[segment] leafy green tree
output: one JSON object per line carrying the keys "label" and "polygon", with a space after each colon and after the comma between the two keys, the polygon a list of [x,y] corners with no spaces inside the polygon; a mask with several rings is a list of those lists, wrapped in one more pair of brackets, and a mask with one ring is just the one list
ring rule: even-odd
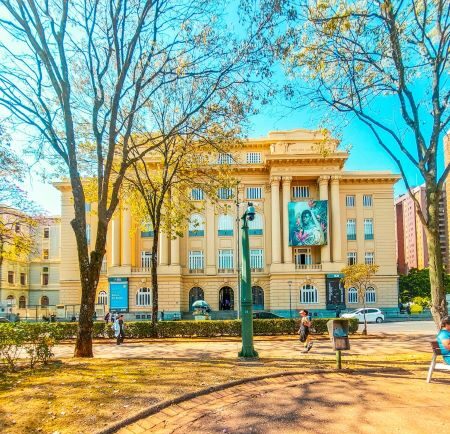
{"label": "leafy green tree", "polygon": [[[418,216],[426,232],[429,260],[432,305],[431,309],[436,326],[448,314],[444,284],[443,263],[439,235],[439,202],[450,165],[439,171],[438,163],[444,136],[450,125],[450,81],[448,64],[450,51],[450,0],[365,0],[359,1],[337,0],[293,0],[281,3],[286,10],[287,22],[285,36],[280,38],[276,48],[291,76],[301,79],[300,83],[294,81],[290,89],[293,97],[298,104],[332,109],[334,113],[325,120],[329,123],[336,119],[342,125],[354,119],[367,128],[381,147],[397,165],[412,199],[416,205]],[[413,168],[424,181],[426,194],[426,205],[422,205],[414,195],[406,175],[408,166]]]}
{"label": "leafy green tree", "polygon": [[[407,275],[399,275],[399,287],[401,302],[406,303],[416,297],[431,298],[431,290],[429,274],[429,268],[421,269],[412,268]],[[444,285],[446,293],[450,293],[450,276],[444,272]]]}

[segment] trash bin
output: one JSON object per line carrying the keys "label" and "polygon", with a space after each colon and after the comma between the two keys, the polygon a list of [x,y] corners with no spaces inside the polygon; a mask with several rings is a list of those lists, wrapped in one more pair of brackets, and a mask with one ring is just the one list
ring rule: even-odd
{"label": "trash bin", "polygon": [[350,349],[349,336],[349,321],[345,319],[335,319],[327,321],[327,326],[330,337],[333,344],[333,349],[337,351]]}

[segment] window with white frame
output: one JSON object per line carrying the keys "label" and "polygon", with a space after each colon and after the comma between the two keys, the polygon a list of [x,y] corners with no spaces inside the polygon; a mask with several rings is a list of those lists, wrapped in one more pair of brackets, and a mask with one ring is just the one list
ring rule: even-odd
{"label": "window with white frame", "polygon": [[42,254],[43,254],[43,258],[44,260],[48,260],[49,258],[49,249],[43,249]]}
{"label": "window with white frame", "polygon": [[141,268],[151,268],[152,252],[150,251],[141,251]]}
{"label": "window with white frame", "polygon": [[204,199],[204,193],[202,189],[200,188],[192,188],[191,191],[191,199],[195,201],[199,201]]}
{"label": "window with white frame", "polygon": [[45,227],[43,230],[43,238],[45,239],[49,239],[50,229],[49,227]]}
{"label": "window with white frame", "polygon": [[217,194],[219,199],[224,200],[228,200],[233,198],[233,192],[232,188],[224,187],[220,188],[219,187]]}
{"label": "window with white frame", "polygon": [[219,216],[218,221],[218,235],[221,236],[233,236],[234,220],[232,216],[230,215],[225,215],[223,214]]}
{"label": "window with white frame", "polygon": [[372,195],[363,195],[363,206],[366,207],[372,207],[373,203],[373,199]]}
{"label": "window with white frame", "polygon": [[8,283],[10,284],[14,284],[15,282],[15,272],[13,271],[8,271]]}
{"label": "window with white frame", "polygon": [[100,291],[98,295],[98,298],[97,303],[101,305],[107,305],[108,303],[108,297],[106,291]]}
{"label": "window with white frame", "polygon": [[248,152],[246,158],[247,165],[248,164],[252,164],[261,163],[261,153],[259,152]]}
{"label": "window with white frame", "polygon": [[295,198],[308,198],[310,197],[310,193],[309,186],[293,186],[292,189],[292,197]]}
{"label": "window with white frame", "polygon": [[261,249],[250,249],[250,268],[253,270],[261,270],[264,268],[263,261],[263,250]]}
{"label": "window with white frame", "polygon": [[358,292],[356,288],[352,287],[348,289],[348,303],[350,304],[354,304],[358,303]]}
{"label": "window with white frame", "polygon": [[41,307],[48,307],[49,305],[49,297],[47,296],[42,296],[40,301]]}
{"label": "window with white frame", "polygon": [[262,235],[263,233],[263,222],[262,215],[257,213],[255,213],[254,220],[250,221],[248,221],[248,228],[249,226],[248,233],[250,235]]}
{"label": "window with white frame", "polygon": [[15,305],[15,297],[13,295],[9,295],[8,297],[7,295],[6,302],[8,306],[12,306]]}
{"label": "window with white frame", "polygon": [[318,303],[318,291],[313,285],[307,284],[302,287],[301,292],[300,302],[303,304],[314,304]]}
{"label": "window with white frame", "polygon": [[42,285],[44,286],[48,286],[49,282],[49,267],[43,267],[42,270]]}
{"label": "window with white frame", "polygon": [[192,214],[189,219],[189,226],[188,231],[190,237],[203,237],[205,232],[205,225],[204,218],[202,215],[198,214]]}
{"label": "window with white frame", "polygon": [[368,287],[366,290],[365,295],[365,299],[366,303],[376,303],[376,292],[375,288],[371,287]]}
{"label": "window with white frame", "polygon": [[20,273],[20,284],[22,285],[26,285],[26,273]]}
{"label": "window with white frame", "polygon": [[233,158],[231,154],[229,153],[220,153],[218,156],[217,163],[220,164],[232,164],[233,162]]}
{"label": "window with white frame", "polygon": [[365,240],[371,240],[374,238],[373,227],[373,219],[364,219],[364,234]]}
{"label": "window with white frame", "polygon": [[374,252],[365,252],[365,264],[368,265],[373,265],[374,263]]}
{"label": "window with white frame", "polygon": [[139,306],[150,306],[151,304],[151,288],[142,287],[144,288],[139,288],[136,294],[136,305]]}
{"label": "window with white frame", "polygon": [[262,188],[260,187],[247,187],[246,190],[246,198],[250,200],[262,199]]}
{"label": "window with white frame", "polygon": [[20,296],[19,299],[19,308],[21,309],[25,309],[26,307],[26,297],[24,296]]}
{"label": "window with white frame", "polygon": [[295,248],[294,251],[294,256],[295,264],[298,266],[304,265],[308,265],[312,264],[312,260],[311,249],[309,248]]}
{"label": "window with white frame", "polygon": [[356,240],[356,220],[354,219],[347,219],[347,240]]}
{"label": "window with white frame", "polygon": [[189,269],[190,270],[203,270],[204,268],[204,256],[203,251],[189,251],[188,263]]}
{"label": "window with white frame", "polygon": [[218,268],[221,270],[233,270],[234,266],[233,250],[231,249],[221,249],[220,251],[219,249]]}
{"label": "window with white frame", "polygon": [[355,196],[353,195],[347,195],[346,198],[346,207],[354,207],[355,205]]}
{"label": "window with white frame", "polygon": [[91,238],[91,228],[90,224],[87,224],[86,227],[86,238],[87,244],[90,244]]}
{"label": "window with white frame", "polygon": [[348,252],[347,255],[347,265],[355,265],[357,262],[357,252]]}

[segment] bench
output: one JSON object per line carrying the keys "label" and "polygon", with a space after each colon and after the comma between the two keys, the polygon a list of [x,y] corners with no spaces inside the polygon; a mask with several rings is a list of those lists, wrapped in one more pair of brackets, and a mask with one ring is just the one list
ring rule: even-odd
{"label": "bench", "polygon": [[428,371],[427,382],[428,383],[430,383],[434,370],[441,370],[450,371],[450,365],[443,363],[436,363],[437,356],[441,356],[442,354],[438,344],[437,341],[432,341],[431,344],[433,352],[432,360]]}

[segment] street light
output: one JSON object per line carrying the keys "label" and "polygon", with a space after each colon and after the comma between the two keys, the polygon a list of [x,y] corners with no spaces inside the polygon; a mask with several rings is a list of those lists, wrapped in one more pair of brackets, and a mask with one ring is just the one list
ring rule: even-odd
{"label": "street light", "polygon": [[292,304],[291,291],[292,281],[288,281],[289,289],[289,306],[290,314],[290,318],[292,318]]}
{"label": "street light", "polygon": [[255,217],[255,210],[252,203],[249,202],[247,209],[241,218],[242,222],[241,242],[242,260],[241,282],[240,286],[241,292],[241,309],[242,327],[241,331],[242,339],[242,348],[238,355],[239,357],[248,358],[254,358],[258,357],[258,353],[254,350],[253,343],[253,326],[252,303],[251,280],[250,258],[248,230],[248,221],[253,221]]}

